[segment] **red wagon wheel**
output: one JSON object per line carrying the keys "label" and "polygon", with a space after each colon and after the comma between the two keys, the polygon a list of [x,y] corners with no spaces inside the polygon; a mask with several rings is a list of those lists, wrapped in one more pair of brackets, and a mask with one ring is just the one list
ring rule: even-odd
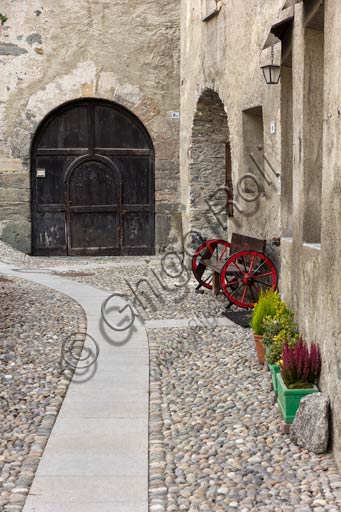
{"label": "red wagon wheel", "polygon": [[202,260],[211,259],[212,257],[216,259],[221,260],[228,257],[229,251],[230,243],[226,241],[218,239],[213,239],[199,246],[192,258],[192,270],[194,275],[200,286],[202,286],[208,289],[212,289],[213,275],[213,271],[201,263]]}
{"label": "red wagon wheel", "polygon": [[277,285],[277,272],[275,267],[271,260],[263,253],[251,250],[246,250],[233,254],[226,262],[221,273],[221,287],[225,295],[231,302],[240,307],[245,308],[253,308],[257,302],[259,297],[262,292],[268,289],[276,289]]}

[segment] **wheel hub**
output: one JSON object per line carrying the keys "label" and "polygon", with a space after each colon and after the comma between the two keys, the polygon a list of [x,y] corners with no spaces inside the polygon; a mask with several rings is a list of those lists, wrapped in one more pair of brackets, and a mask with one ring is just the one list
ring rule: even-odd
{"label": "wheel hub", "polygon": [[249,274],[245,274],[243,278],[243,281],[245,285],[250,286],[252,284],[253,280],[253,275],[248,273]]}

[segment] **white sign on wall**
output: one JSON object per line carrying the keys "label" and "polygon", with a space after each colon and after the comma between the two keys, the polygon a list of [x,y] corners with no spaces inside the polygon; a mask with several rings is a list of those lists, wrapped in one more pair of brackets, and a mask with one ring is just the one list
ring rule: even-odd
{"label": "white sign on wall", "polygon": [[46,176],[46,170],[42,168],[37,168],[36,174],[38,178],[45,178]]}
{"label": "white sign on wall", "polygon": [[179,120],[180,118],[180,113],[175,111],[173,111],[169,113],[170,118],[175,120]]}

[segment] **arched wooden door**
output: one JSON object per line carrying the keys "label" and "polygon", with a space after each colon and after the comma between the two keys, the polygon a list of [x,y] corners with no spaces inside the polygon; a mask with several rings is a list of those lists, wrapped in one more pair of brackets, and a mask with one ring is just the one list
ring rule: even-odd
{"label": "arched wooden door", "polygon": [[89,99],[69,103],[52,112],[39,127],[32,146],[31,184],[32,188],[32,254],[37,255],[119,255],[154,254],[155,224],[154,215],[154,154],[152,142],[142,123],[131,113],[119,105],[105,101]]}

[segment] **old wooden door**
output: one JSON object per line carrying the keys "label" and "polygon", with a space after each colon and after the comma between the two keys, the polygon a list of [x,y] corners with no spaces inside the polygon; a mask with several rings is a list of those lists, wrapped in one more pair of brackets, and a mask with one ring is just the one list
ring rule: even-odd
{"label": "old wooden door", "polygon": [[50,114],[37,130],[32,149],[31,183],[32,187],[32,253],[36,255],[113,255],[154,254],[154,154],[151,139],[140,121],[131,113],[119,105],[106,101],[87,99],[66,104]]}

